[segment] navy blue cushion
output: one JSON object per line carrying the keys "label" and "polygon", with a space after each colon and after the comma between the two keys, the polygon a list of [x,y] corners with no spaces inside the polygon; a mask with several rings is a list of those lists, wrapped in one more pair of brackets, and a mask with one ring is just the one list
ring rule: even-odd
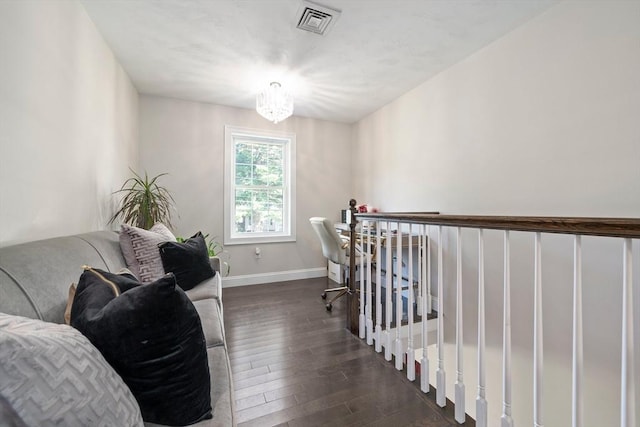
{"label": "navy blue cushion", "polygon": [[144,421],[167,425],[187,425],[212,417],[210,398],[210,380],[205,338],[197,311],[182,289],[176,285],[175,275],[169,273],[153,283],[142,285],[129,275],[118,275],[96,269],[88,269],[80,276],[71,312],[71,325],[77,328],[95,345],[128,385],[139,404]]}

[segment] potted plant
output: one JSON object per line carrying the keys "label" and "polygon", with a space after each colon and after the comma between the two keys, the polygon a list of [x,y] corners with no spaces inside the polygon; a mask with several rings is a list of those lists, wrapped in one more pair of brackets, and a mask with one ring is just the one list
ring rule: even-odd
{"label": "potted plant", "polygon": [[145,171],[144,178],[130,169],[134,176],[125,181],[120,190],[113,193],[123,193],[124,195],[119,209],[108,222],[111,224],[119,218],[125,223],[144,229],[149,229],[158,221],[171,228],[171,216],[172,212],[175,208],[175,201],[167,189],[157,183],[158,179],[167,174],[163,173],[151,178],[150,179]]}

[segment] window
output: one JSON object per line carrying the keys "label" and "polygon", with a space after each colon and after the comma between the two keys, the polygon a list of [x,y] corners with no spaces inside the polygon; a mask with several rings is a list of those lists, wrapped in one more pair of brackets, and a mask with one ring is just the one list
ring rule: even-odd
{"label": "window", "polygon": [[232,244],[295,241],[295,134],[260,131],[225,126],[225,206],[224,225],[225,229],[224,244]]}

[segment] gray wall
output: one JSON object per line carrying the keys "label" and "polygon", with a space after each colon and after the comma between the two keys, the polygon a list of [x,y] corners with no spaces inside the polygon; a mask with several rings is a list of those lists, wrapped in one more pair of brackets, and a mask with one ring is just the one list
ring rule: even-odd
{"label": "gray wall", "polygon": [[[640,2],[564,1],[354,125],[354,196],[386,211],[434,210],[455,214],[595,216],[640,217]],[[586,426],[619,425],[622,244],[605,239],[589,239],[584,242],[585,371],[587,388]],[[572,239],[563,236],[543,235],[543,277],[545,360],[545,422],[551,426],[570,426]],[[514,368],[514,415],[517,425],[531,425],[532,417],[533,236],[514,232],[512,252]],[[501,411],[502,250],[501,233],[489,232],[487,238],[487,342],[489,355],[488,390],[491,424],[495,426]],[[467,346],[464,361],[467,401],[473,403],[476,391],[477,240],[475,232],[463,232],[465,342]],[[445,308],[447,388],[451,399],[455,380],[454,326],[455,312],[455,230],[445,229]],[[635,330],[636,354],[640,354],[640,277],[635,278]],[[634,254],[636,265],[640,263],[640,245],[636,240]],[[640,369],[636,369],[636,390],[640,384]],[[475,414],[474,404],[467,411]]]}
{"label": "gray wall", "polygon": [[[223,239],[224,126],[228,125],[260,130],[279,130],[296,133],[297,171],[297,241],[292,243],[274,243],[255,245],[226,245],[232,274],[225,281],[225,286],[258,282],[284,280],[312,275],[326,274],[326,261],[322,256],[319,243],[308,222],[310,216],[326,216],[337,222],[340,209],[347,205],[351,194],[351,156],[350,145],[351,129],[349,125],[297,117],[292,117],[276,125],[260,117],[255,111],[159,97],[142,96],[140,100],[140,151],[141,167],[154,175],[165,172],[170,173],[163,181],[175,197],[179,216],[175,223],[175,232],[188,237],[199,230]],[[254,255],[256,246],[260,246],[262,255],[258,260]]]}
{"label": "gray wall", "polygon": [[137,136],[138,95],[130,80],[80,5],[73,1],[37,2],[15,1],[0,1],[0,170],[0,246],[61,235],[104,229],[112,211],[112,191],[118,189],[129,173],[128,166],[138,167]]}

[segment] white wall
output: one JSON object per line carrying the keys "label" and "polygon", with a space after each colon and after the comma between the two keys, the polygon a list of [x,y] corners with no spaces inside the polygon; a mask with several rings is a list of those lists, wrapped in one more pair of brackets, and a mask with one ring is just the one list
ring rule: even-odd
{"label": "white wall", "polygon": [[[356,180],[357,194],[364,200],[382,208],[405,209],[437,209],[448,212],[485,214],[502,213],[510,214],[636,216],[640,213],[640,127],[638,123],[640,96],[638,2],[563,2],[512,33],[427,82],[358,123],[356,156],[371,157],[365,169],[356,167],[354,176],[369,178]],[[393,174],[378,173],[381,169],[394,170]],[[411,189],[406,188],[407,182],[414,183]]]}
{"label": "white wall", "polygon": [[105,228],[112,211],[112,191],[118,189],[129,173],[128,166],[136,167],[138,162],[137,141],[138,95],[131,82],[81,6],[75,1],[5,1],[0,2],[0,152],[0,245],[101,229]]}
{"label": "white wall", "polygon": [[[226,245],[232,274],[225,281],[225,286],[281,280],[306,274],[326,274],[326,260],[322,257],[320,245],[307,220],[312,216],[326,216],[338,222],[340,209],[348,205],[350,194],[350,150],[351,126],[293,116],[275,126],[250,110],[143,95],[140,99],[140,153],[141,169],[146,169],[149,174],[169,173],[162,182],[168,187],[176,199],[179,216],[174,225],[176,233],[187,237],[200,230],[223,239],[224,125],[263,130],[278,130],[296,133],[297,169],[297,241],[292,243],[275,243],[255,245]],[[254,257],[255,246],[260,246],[262,254],[260,260]]]}
{"label": "white wall", "polygon": [[[384,210],[406,211],[437,210],[441,213],[640,217],[640,1],[565,1],[357,123],[354,130],[354,196]],[[585,411],[587,426],[619,425],[621,276],[622,244],[603,239],[585,238],[585,371],[589,389]],[[566,236],[543,235],[543,251],[545,367],[545,425],[570,426],[570,404],[572,240]],[[517,425],[532,425],[531,322],[533,314],[533,237],[514,232],[512,254],[513,265],[514,415]],[[489,232],[487,244],[488,347],[491,354],[488,392],[492,426],[498,423],[501,408],[502,246],[500,233]],[[473,403],[476,392],[476,364],[477,244],[474,232],[463,232],[465,341],[465,377],[468,402]],[[451,343],[454,339],[455,293],[454,230],[445,230],[445,319],[447,331],[447,385],[451,399],[455,380],[455,355]],[[640,279],[635,275],[635,316],[636,354],[640,354]],[[636,240],[634,255],[636,265],[640,265],[640,244]],[[640,387],[640,369],[636,366],[636,390]],[[476,413],[474,403],[467,411]]]}

